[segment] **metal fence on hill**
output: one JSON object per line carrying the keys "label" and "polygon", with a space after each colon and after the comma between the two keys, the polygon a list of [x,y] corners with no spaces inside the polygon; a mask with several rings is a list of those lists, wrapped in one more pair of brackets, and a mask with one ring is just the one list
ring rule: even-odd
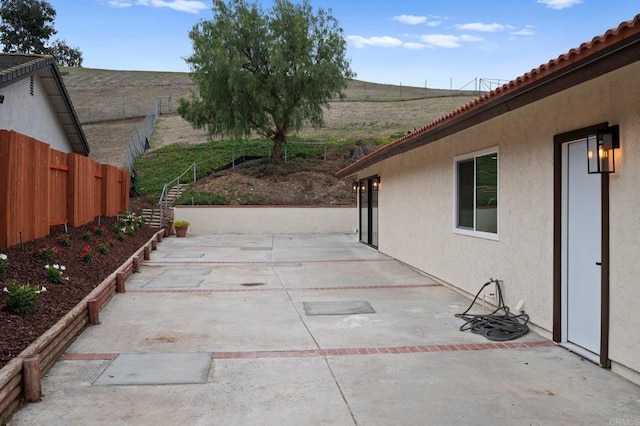
{"label": "metal fence on hill", "polygon": [[[136,157],[147,151],[150,147],[150,139],[154,129],[155,124],[161,113],[168,113],[172,112],[171,96],[167,98],[158,98],[146,115],[143,121],[138,126],[132,135],[127,150],[125,164],[131,175],[132,179],[135,178],[134,165]],[[162,105],[166,105],[164,109]]]}
{"label": "metal fence on hill", "polygon": [[82,124],[86,124],[127,119],[131,118],[142,117],[148,114],[149,105],[152,101],[159,113],[169,113],[173,112],[173,101],[171,96],[167,96],[151,100],[147,99],[129,102],[122,102],[84,106],[75,108],[79,119]]}

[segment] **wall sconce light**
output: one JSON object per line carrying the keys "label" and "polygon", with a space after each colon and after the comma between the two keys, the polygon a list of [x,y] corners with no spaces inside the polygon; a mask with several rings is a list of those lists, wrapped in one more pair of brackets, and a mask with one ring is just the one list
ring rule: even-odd
{"label": "wall sconce light", "polygon": [[4,103],[5,96],[4,95],[0,95],[0,104]]}
{"label": "wall sconce light", "polygon": [[615,161],[614,150],[620,147],[619,134],[619,126],[616,125],[597,131],[596,135],[591,135],[587,138],[588,174],[599,173],[615,173]]}
{"label": "wall sconce light", "polygon": [[380,182],[380,178],[378,177],[372,179],[372,183],[373,191],[377,191],[379,190]]}
{"label": "wall sconce light", "polygon": [[356,181],[352,182],[352,190],[355,194],[357,192],[359,185],[360,184]]}

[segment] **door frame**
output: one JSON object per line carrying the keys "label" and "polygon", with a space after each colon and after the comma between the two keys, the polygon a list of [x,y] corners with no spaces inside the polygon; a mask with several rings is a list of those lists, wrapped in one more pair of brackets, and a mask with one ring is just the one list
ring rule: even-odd
{"label": "door frame", "polygon": [[[554,136],[554,212],[553,227],[554,231],[553,244],[553,341],[559,343],[563,341],[562,330],[562,315],[563,311],[562,288],[562,234],[564,230],[562,224],[562,206],[564,194],[562,188],[563,161],[562,148],[565,143],[586,138],[600,130],[608,128],[608,123],[601,123],[596,125],[560,134]],[[610,317],[609,288],[610,255],[609,236],[609,175],[604,172],[601,176],[601,248],[602,254],[601,279],[601,314],[600,347],[599,365],[603,367],[609,367],[610,363],[608,354],[609,350],[609,323]]]}
{"label": "door frame", "polygon": [[[379,186],[380,178],[380,175],[374,175],[358,180],[358,205],[359,227],[359,240],[360,242],[376,249],[379,248],[377,244],[373,245],[373,210],[372,201],[374,188],[373,181],[377,180]],[[367,224],[368,222],[366,241],[363,241],[362,228],[362,208],[361,201],[363,196],[362,191],[362,183],[366,181],[367,194],[366,192],[367,202]],[[377,228],[378,236],[379,238],[379,228]],[[378,227],[378,220],[376,223],[376,227]],[[374,190],[379,191],[379,187]],[[378,209],[379,207],[379,199],[378,201]]]}

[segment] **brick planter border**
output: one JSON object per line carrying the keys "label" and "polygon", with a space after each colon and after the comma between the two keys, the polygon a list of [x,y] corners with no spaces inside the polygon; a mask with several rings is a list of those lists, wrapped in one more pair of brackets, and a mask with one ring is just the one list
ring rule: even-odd
{"label": "brick planter border", "polygon": [[135,272],[139,272],[142,261],[150,259],[150,251],[157,249],[157,243],[161,241],[165,231],[163,228],[158,232],[115,271],[111,274],[87,296],[47,331],[15,358],[6,364],[0,371],[0,424],[4,424],[13,413],[22,398],[30,402],[39,400],[41,392],[41,377],[51,369],[60,356],[83,330],[86,324],[99,324],[99,312],[111,299],[118,292],[125,292],[125,280]]}

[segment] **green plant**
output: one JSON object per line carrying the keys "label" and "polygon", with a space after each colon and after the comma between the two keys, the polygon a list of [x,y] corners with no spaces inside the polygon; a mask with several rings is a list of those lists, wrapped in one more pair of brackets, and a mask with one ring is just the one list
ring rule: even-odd
{"label": "green plant", "polygon": [[8,267],[8,258],[6,254],[2,253],[0,253],[0,275],[1,275],[5,272]]}
{"label": "green plant", "polygon": [[130,235],[134,234],[138,229],[146,223],[146,218],[137,215],[131,212],[128,212],[119,217],[112,229],[116,233],[121,233],[125,234]]}
{"label": "green plant", "polygon": [[46,287],[39,288],[38,286],[33,286],[29,284],[20,284],[15,280],[11,280],[5,288],[4,286],[4,292],[8,293],[9,296],[7,302],[7,306],[11,312],[18,314],[22,314],[30,312],[37,306],[38,295],[42,292],[46,292]]}
{"label": "green plant", "polygon": [[43,259],[48,261],[52,259],[55,254],[63,252],[62,251],[62,249],[57,247],[44,247],[38,250],[38,252],[39,256]]}
{"label": "green plant", "polygon": [[92,237],[92,234],[88,231],[83,234],[83,240],[86,241],[90,241]]}
{"label": "green plant", "polygon": [[229,205],[229,200],[223,195],[214,193],[206,192],[195,191],[191,189],[187,189],[175,202],[176,205]]}
{"label": "green plant", "polygon": [[56,264],[50,265],[45,265],[46,273],[46,279],[50,282],[60,284],[65,280],[63,273],[66,269],[65,265],[60,265]]}
{"label": "green plant", "polygon": [[94,230],[94,234],[97,235],[103,235],[106,230],[107,229],[103,226],[99,226],[101,227],[96,227]]}
{"label": "green plant", "polygon": [[186,227],[190,226],[190,222],[189,222],[185,220],[176,220],[178,221],[174,221],[174,227],[178,228],[182,227]]}
{"label": "green plant", "polygon": [[93,259],[94,255],[92,251],[90,246],[86,245],[88,246],[84,246],[83,250],[81,254],[81,257],[84,262],[91,262]]}
{"label": "green plant", "polygon": [[107,254],[109,251],[110,245],[106,242],[102,242],[98,247],[99,252],[102,254]]}
{"label": "green plant", "polygon": [[59,235],[58,242],[59,244],[65,247],[69,247],[70,245],[70,238],[68,234],[64,234],[60,236]]}

